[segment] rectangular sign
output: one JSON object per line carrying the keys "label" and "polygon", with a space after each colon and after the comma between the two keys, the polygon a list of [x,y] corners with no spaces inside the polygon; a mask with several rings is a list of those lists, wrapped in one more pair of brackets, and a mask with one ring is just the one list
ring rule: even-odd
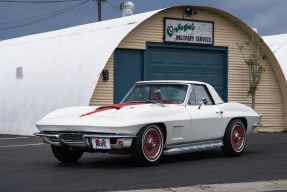
{"label": "rectangular sign", "polygon": [[164,23],[165,24],[164,29],[164,41],[167,42],[190,43],[195,44],[213,45],[214,39],[214,23],[212,22],[203,21],[185,20],[173,19],[165,18]]}

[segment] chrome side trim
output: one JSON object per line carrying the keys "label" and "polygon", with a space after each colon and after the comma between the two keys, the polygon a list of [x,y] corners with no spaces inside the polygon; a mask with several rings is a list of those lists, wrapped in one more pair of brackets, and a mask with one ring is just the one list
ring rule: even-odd
{"label": "chrome side trim", "polygon": [[178,145],[170,147],[171,148],[166,148],[164,151],[164,155],[172,155],[186,153],[194,152],[199,151],[208,150],[221,147],[223,146],[223,141],[221,140],[213,140],[215,141],[210,141],[194,143]]}

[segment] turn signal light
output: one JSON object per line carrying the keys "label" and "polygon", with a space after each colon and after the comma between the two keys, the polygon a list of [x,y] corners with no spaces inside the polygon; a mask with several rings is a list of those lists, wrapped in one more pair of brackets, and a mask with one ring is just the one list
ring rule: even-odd
{"label": "turn signal light", "polygon": [[47,143],[44,137],[40,137],[41,144],[42,143]]}
{"label": "turn signal light", "polygon": [[120,140],[121,141],[118,141],[119,148],[120,147],[124,147],[124,142]]}

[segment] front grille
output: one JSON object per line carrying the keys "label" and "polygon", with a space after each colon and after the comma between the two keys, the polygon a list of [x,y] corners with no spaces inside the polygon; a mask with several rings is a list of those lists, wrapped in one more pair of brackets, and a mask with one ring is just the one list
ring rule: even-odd
{"label": "front grille", "polygon": [[62,133],[61,135],[60,133],[60,138],[65,142],[84,142],[83,137],[82,138],[83,134],[75,133]]}

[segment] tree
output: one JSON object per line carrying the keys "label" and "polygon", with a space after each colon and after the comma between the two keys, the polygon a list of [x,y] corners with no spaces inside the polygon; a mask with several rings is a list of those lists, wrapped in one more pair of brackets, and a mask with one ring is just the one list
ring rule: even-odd
{"label": "tree", "polygon": [[[264,67],[261,63],[262,60],[266,60],[266,55],[265,55],[260,47],[260,43],[262,42],[262,38],[258,38],[258,36],[254,34],[254,31],[252,31],[252,37],[251,46],[250,43],[246,41],[243,43],[237,44],[239,50],[244,60],[244,63],[248,66],[249,74],[249,85],[248,96],[252,95],[252,108],[255,109],[256,97],[255,99],[256,93],[257,89],[258,91],[258,86],[260,82],[262,75],[265,71]],[[243,51],[248,49],[252,49],[252,54],[248,55]]]}

